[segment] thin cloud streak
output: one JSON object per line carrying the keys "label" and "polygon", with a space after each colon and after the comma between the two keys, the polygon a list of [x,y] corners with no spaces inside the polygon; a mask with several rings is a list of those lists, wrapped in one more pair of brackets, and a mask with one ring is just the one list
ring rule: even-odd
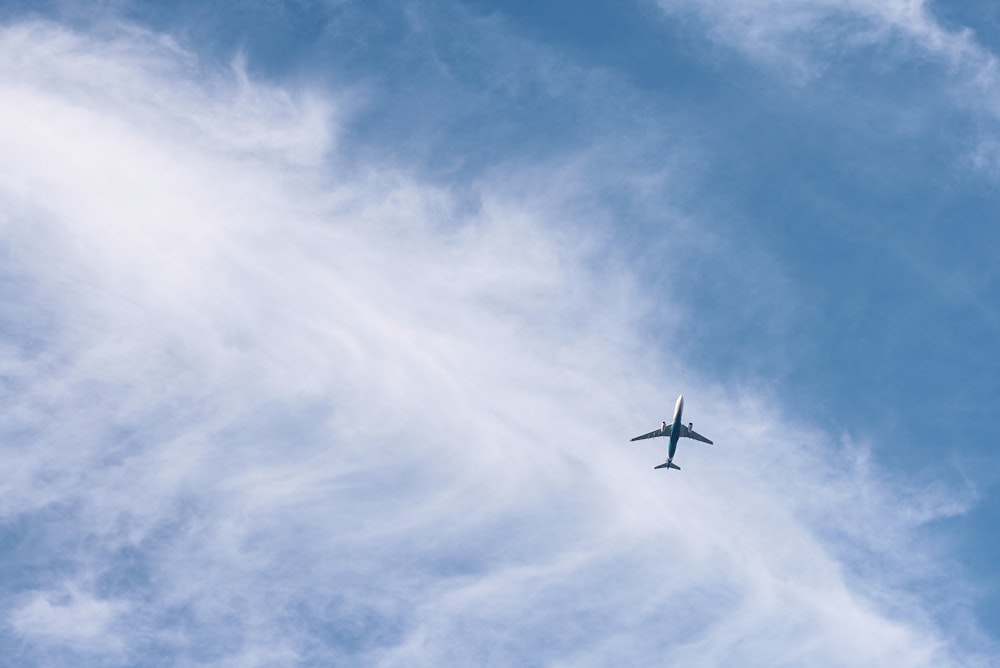
{"label": "thin cloud streak", "polygon": [[994,136],[1000,120],[1000,66],[996,55],[977,40],[973,29],[949,30],[938,21],[926,0],[894,0],[874,3],[861,0],[774,0],[734,2],[691,2],[687,0],[657,0],[657,6],[668,15],[696,15],[704,22],[707,32],[716,43],[734,49],[754,62],[773,68],[787,81],[807,85],[861,53],[868,53],[870,70],[893,69],[909,62],[937,69],[940,78],[930,84],[940,88],[948,104],[977,117],[987,126],[966,153],[965,163],[952,168],[971,166],[996,177],[1000,161]]}
{"label": "thin cloud streak", "polygon": [[[7,631],[26,666],[56,651],[111,665],[325,665],[339,661],[377,665],[466,665],[483,662],[594,665],[650,662],[666,652],[686,665],[845,665],[939,666],[976,660],[950,644],[927,602],[906,592],[914,579],[929,577],[919,527],[967,502],[946,490],[921,513],[894,512],[897,497],[917,494],[860,466],[829,467],[840,446],[809,427],[795,425],[766,393],[687,382],[688,409],[719,446],[684,449],[685,476],[653,475],[660,453],[625,442],[671,403],[678,377],[698,377],[680,361],[645,352],[636,319],[650,310],[600,230],[565,224],[574,187],[558,180],[559,201],[544,198],[545,182],[520,197],[507,179],[436,187],[382,164],[324,172],[349,103],[320,91],[291,92],[257,83],[237,63],[230,73],[211,72],[174,42],[131,30],[96,39],[45,24],[24,24],[0,33],[0,55],[21,54],[0,71],[0,200],[2,204],[4,322],[31,315],[5,344],[5,364],[14,381],[4,386],[0,419],[6,476],[0,510],[6,523],[38,521],[44,547],[41,568],[3,581]],[[68,628],[85,612],[95,626],[76,627],[77,640],[104,637],[108,646],[74,647]],[[884,587],[914,604],[893,609],[871,591]],[[589,172],[576,164],[567,173],[580,176],[578,198],[587,197]],[[857,548],[875,564],[858,570],[844,558]],[[671,328],[656,332],[666,350],[681,334]]]}
{"label": "thin cloud streak", "polygon": [[698,14],[708,23],[712,35],[718,40],[736,48],[758,61],[788,67],[806,79],[821,73],[828,61],[835,60],[848,51],[879,45],[905,49],[896,53],[902,57],[907,47],[915,47],[924,54],[933,54],[951,65],[961,65],[971,61],[982,62],[985,53],[975,42],[970,31],[951,32],[940,26],[923,0],[896,0],[874,3],[852,0],[776,0],[733,2],[689,2],[685,0],[658,0],[657,5],[667,13],[690,12]]}

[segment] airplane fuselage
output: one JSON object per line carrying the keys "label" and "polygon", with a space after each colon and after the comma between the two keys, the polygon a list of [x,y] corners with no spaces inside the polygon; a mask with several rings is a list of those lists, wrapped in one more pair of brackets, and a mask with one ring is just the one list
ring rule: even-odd
{"label": "airplane fuselage", "polygon": [[683,405],[683,395],[679,395],[675,407],[672,423],[670,427],[668,457],[668,461],[673,459],[681,432]]}

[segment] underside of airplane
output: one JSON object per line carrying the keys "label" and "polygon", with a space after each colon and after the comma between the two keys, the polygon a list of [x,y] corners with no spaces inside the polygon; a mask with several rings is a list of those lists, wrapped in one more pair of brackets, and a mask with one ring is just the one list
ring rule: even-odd
{"label": "underside of airplane", "polygon": [[672,462],[679,438],[688,438],[708,444],[714,444],[711,440],[699,434],[693,430],[693,423],[689,423],[686,427],[681,421],[684,403],[683,395],[680,395],[677,400],[673,418],[670,424],[663,420],[660,428],[645,434],[632,438],[631,441],[637,441],[651,438],[662,437],[669,437],[668,456],[664,463],[654,467],[655,470],[663,468],[680,470],[680,467]]}

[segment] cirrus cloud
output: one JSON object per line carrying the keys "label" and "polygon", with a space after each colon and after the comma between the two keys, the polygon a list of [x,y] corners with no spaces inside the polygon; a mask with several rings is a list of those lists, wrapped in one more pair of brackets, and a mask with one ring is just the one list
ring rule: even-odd
{"label": "cirrus cloud", "polygon": [[[786,416],[764,387],[722,388],[703,381],[680,359],[647,351],[638,319],[655,307],[640,295],[615,243],[598,227],[604,213],[570,224],[595,165],[553,158],[549,177],[504,175],[441,186],[377,161],[333,166],[351,100],[326,92],[257,83],[238,62],[228,71],[209,67],[172,40],[130,27],[99,38],[43,23],[9,24],[0,35],[0,183],[5,341],[0,431],[8,474],[2,484],[2,517],[11,529],[7,560],[27,566],[2,581],[10,654],[30,666],[59,651],[77,663],[167,665],[409,665],[649,663],[666,655],[684,665],[944,665],[975,661],[911,584],[935,577],[921,525],[964,509],[971,500],[946,489],[925,495],[866,466],[865,446],[843,443]],[[690,411],[720,445],[683,451],[698,476],[652,475],[653,453],[624,442],[670,402],[683,377]],[[665,351],[680,337],[680,320],[658,332]],[[919,512],[898,508],[898,498],[924,501]]]}

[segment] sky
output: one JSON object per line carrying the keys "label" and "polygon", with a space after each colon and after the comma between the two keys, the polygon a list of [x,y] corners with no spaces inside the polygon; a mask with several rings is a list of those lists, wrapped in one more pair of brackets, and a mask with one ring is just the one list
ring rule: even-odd
{"label": "sky", "polygon": [[[0,2],[0,657],[18,666],[971,666],[992,666],[1000,652],[1000,462],[994,425],[1000,399],[1000,248],[1000,11],[971,2],[823,0],[511,0],[159,2]],[[675,459],[683,471],[652,470],[666,458],[664,440],[628,441],[665,421],[683,392],[686,419],[715,445],[682,440]]]}

